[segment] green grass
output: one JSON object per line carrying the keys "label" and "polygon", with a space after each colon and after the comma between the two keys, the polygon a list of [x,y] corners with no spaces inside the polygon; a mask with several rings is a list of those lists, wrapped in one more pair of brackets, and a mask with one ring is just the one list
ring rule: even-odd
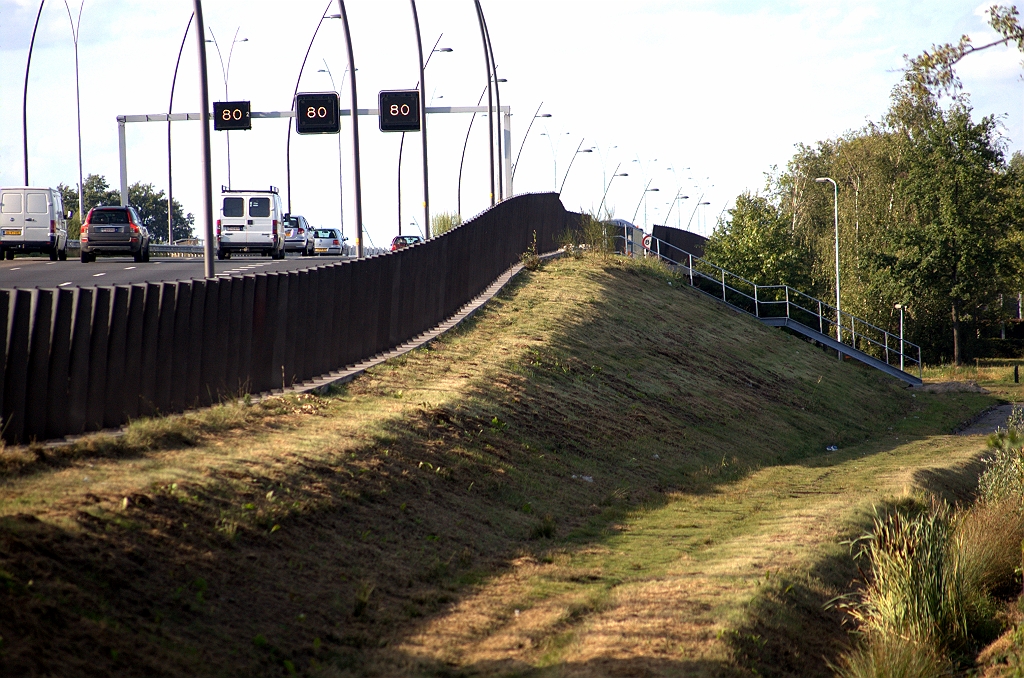
{"label": "green grass", "polygon": [[[182,417],[136,422],[120,440],[96,435],[66,450],[5,449],[0,514],[0,566],[23,588],[30,579],[45,616],[14,588],[1,601],[0,636],[11,638],[15,627],[35,629],[20,640],[21,672],[55,673],[85,659],[107,674],[127,673],[101,652],[51,641],[57,629],[78,625],[75,609],[100,608],[117,624],[82,631],[98,649],[109,632],[134,649],[136,675],[279,674],[286,659],[302,672],[396,675],[452,673],[606,675],[610,672],[725,675],[791,663],[801,675],[821,674],[846,638],[839,619],[821,609],[850,579],[850,559],[837,542],[852,535],[874,501],[927,487],[953,496],[968,489],[979,441],[942,435],[996,399],[978,393],[913,393],[893,378],[848,363],[673,284],[672,273],[649,262],[581,255],[529,270],[471,320],[423,349],[382,365],[329,396],[230,404]],[[207,584],[200,607],[191,588],[187,609],[172,592],[199,580]],[[273,654],[254,647],[256,636],[264,637]]]}

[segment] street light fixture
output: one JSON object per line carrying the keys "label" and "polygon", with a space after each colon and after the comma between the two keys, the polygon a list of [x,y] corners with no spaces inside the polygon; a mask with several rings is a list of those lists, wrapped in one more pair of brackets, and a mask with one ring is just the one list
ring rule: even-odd
{"label": "street light fixture", "polygon": [[[223,60],[221,51],[212,28],[210,30],[211,39],[207,39],[206,42],[214,44],[217,52],[221,67],[224,85],[225,97],[225,102],[230,99],[228,86],[231,62],[235,45],[244,42],[248,42],[248,38],[237,39],[240,25],[236,30],[229,53],[229,56],[226,67]],[[225,131],[226,144],[227,148],[227,184],[229,190],[232,184],[231,179],[230,135],[230,131]]]}
{"label": "street light fixture", "polygon": [[[478,113],[474,112],[472,116],[468,127],[461,158],[460,163],[457,193],[457,211],[461,219],[461,182],[465,157],[468,146],[468,142],[472,127]],[[490,84],[483,89],[477,103],[477,108],[481,104],[483,96],[489,91]],[[505,83],[508,79],[500,78],[496,80],[499,83]],[[492,206],[493,204],[493,188],[492,190]]]}
{"label": "street light fixture", "polygon": [[690,197],[686,195],[680,195],[682,188],[678,189],[675,197],[672,201],[668,212],[665,217],[665,224],[667,227],[669,218],[673,209],[675,205],[678,201],[687,199]]}
{"label": "street light fixture", "polygon": [[45,0],[41,0],[37,14],[30,42],[26,65],[23,95],[23,135],[24,167],[24,178],[25,186],[29,186],[29,164],[27,130],[27,95],[30,67],[36,34],[41,14]]}
{"label": "street light fixture", "polygon": [[[819,177],[814,180],[818,183],[832,183],[834,190],[834,213],[835,235],[835,268],[836,290],[836,327],[837,341],[842,342],[840,299],[840,270],[839,247],[838,208],[838,190],[836,182],[831,177]],[[842,353],[839,351],[838,358],[842,361]]]}
{"label": "street light fixture", "polygon": [[[545,126],[545,132],[540,133],[541,136],[548,136],[549,140],[549,145],[551,149],[553,162],[553,177],[554,181],[553,185],[553,189],[557,188],[558,184],[557,177],[557,147],[560,143],[562,136],[569,136],[570,132],[552,134],[548,132]],[[556,136],[558,143],[554,141]]]}
{"label": "street light fixture", "polygon": [[535,114],[531,119],[526,131],[523,136],[520,148],[517,154],[515,162],[512,167],[512,175],[510,181],[514,181],[514,177],[525,142],[534,122],[538,118],[549,118],[553,116],[549,113],[540,114],[540,109],[543,105],[543,101],[541,101],[537,108]]}
{"label": "street light fixture", "polygon": [[78,159],[79,179],[79,197],[78,202],[80,222],[84,217],[82,216],[84,201],[83,195],[84,191],[83,180],[82,156],[81,118],[80,105],[79,64],[78,45],[82,10],[84,6],[84,0],[80,4],[77,22],[73,21],[68,1],[64,0],[72,30],[75,53],[76,104],[77,120]]}
{"label": "street light fixture", "polygon": [[582,138],[578,147],[571,160],[568,168],[561,184],[558,193],[560,197],[563,188],[568,176],[576,156],[582,153],[589,153],[593,152],[593,149],[582,149],[583,139]]}
{"label": "street light fixture", "polygon": [[[615,177],[620,176],[624,177],[629,176],[628,173],[619,173],[618,170],[621,166],[621,162],[617,165],[616,169],[611,178],[607,183],[602,199],[602,200],[597,213],[599,219],[601,212],[604,207],[606,198],[612,182],[613,182]],[[611,215],[606,212],[606,218]]]}
{"label": "street light fixture", "polygon": [[703,231],[707,233],[706,216],[706,207],[711,204],[709,201],[703,201],[698,204],[698,207],[704,207],[704,220]]}
{"label": "street light fixture", "polygon": [[[644,205],[646,201],[647,193],[652,192],[657,192],[661,189],[657,188],[650,189],[650,185],[653,181],[653,178],[648,181],[643,193],[634,213],[631,223],[635,223],[636,217],[639,211],[641,205]],[[646,208],[645,210],[645,228],[646,226]]]}

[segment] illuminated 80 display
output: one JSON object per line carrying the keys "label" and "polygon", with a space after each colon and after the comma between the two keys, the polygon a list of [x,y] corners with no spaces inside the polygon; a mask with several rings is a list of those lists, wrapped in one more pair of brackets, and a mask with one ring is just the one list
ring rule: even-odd
{"label": "illuminated 80 display", "polygon": [[213,106],[214,112],[214,129],[218,131],[247,130],[251,129],[250,106],[250,101],[238,101],[234,102],[214,102]]}
{"label": "illuminated 80 display", "polygon": [[399,90],[395,91],[379,91],[379,127],[382,132],[414,132],[420,130],[420,99],[418,90]]}
{"label": "illuminated 80 display", "polygon": [[339,99],[336,92],[321,92],[319,93],[301,93],[296,95],[295,103],[296,131],[300,134],[312,134],[339,133],[340,128]]}

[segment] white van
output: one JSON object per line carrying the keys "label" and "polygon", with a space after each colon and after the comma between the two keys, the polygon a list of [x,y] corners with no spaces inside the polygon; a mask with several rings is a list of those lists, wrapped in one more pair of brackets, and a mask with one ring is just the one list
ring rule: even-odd
{"label": "white van", "polygon": [[255,252],[277,259],[283,259],[285,255],[282,202],[275,187],[265,190],[241,190],[222,187],[220,217],[217,221],[217,249],[218,259],[228,259],[233,252]]}
{"label": "white van", "polygon": [[33,187],[0,187],[0,254],[8,260],[14,259],[15,253],[41,252],[48,253],[51,261],[66,260],[68,241],[66,220],[72,216],[70,212],[65,213],[59,191],[53,188]]}

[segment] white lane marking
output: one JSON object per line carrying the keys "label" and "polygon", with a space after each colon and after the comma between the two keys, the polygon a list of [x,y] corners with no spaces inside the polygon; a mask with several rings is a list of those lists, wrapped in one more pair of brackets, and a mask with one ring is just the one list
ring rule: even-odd
{"label": "white lane marking", "polygon": [[20,270],[20,267],[16,267],[9,269],[12,271]]}
{"label": "white lane marking", "polygon": [[46,265],[53,265],[59,262],[46,262]]}
{"label": "white lane marking", "polygon": [[129,266],[131,267],[127,267],[123,270],[132,270],[138,267],[134,266]]}
{"label": "white lane marking", "polygon": [[98,277],[106,275],[106,273],[96,273],[98,274],[93,274],[93,277]]}
{"label": "white lane marking", "polygon": [[67,286],[73,284],[71,281],[67,281],[69,282],[65,282],[58,285],[58,287],[62,287]]}

